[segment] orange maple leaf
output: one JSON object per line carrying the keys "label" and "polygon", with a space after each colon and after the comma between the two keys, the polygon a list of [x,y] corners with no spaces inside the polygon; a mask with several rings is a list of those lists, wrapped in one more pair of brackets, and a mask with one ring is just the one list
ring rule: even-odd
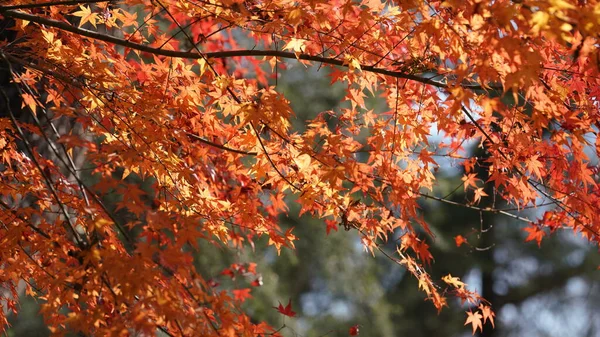
{"label": "orange maple leaf", "polygon": [[527,242],[535,240],[537,243],[539,248],[541,246],[541,242],[543,238],[546,234],[539,226],[530,226],[522,229],[524,230],[524,231],[529,233],[526,239],[524,240]]}
{"label": "orange maple leaf", "polygon": [[484,188],[476,188],[474,192],[474,198],[473,202],[476,204],[480,202],[482,196],[487,196],[489,195],[484,191]]}
{"label": "orange maple leaf", "polygon": [[459,247],[463,244],[468,244],[468,242],[466,238],[461,235],[458,235],[454,237],[455,243],[457,247]]}
{"label": "orange maple leaf", "polygon": [[470,186],[476,188],[477,186],[477,176],[475,173],[470,173],[467,175],[465,175],[461,178],[463,182],[464,189],[466,192],[466,189]]}
{"label": "orange maple leaf", "polygon": [[234,299],[238,301],[243,302],[247,299],[250,298],[252,298],[251,292],[251,288],[244,288],[242,289],[236,289],[232,290],[233,296],[234,294]]}
{"label": "orange maple leaf", "polygon": [[490,322],[495,329],[495,325],[494,320],[495,314],[491,309],[491,307],[483,304],[480,304],[479,307],[483,315],[483,320],[484,324],[486,323],[489,318]]}

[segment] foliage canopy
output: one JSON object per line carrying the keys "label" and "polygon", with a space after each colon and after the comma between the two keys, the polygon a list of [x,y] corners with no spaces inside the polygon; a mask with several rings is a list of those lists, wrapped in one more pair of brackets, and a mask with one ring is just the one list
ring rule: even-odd
{"label": "foliage canopy", "polygon": [[[278,216],[289,211],[284,197],[293,195],[304,213],[323,220],[328,232],[342,228],[356,233],[369,253],[384,254],[414,275],[425,296],[439,310],[448,305],[447,296],[455,296],[472,306],[465,321],[475,331],[495,321],[491,305],[452,274],[436,281],[427,274],[434,260],[427,242],[434,238],[420,211],[419,201],[425,198],[522,220],[528,240],[541,244],[545,236],[557,230],[571,229],[598,245],[600,224],[597,154],[600,130],[598,69],[600,65],[597,36],[600,26],[600,4],[593,1],[485,1],[201,0],[89,0],[57,1],[9,0],[0,5],[5,29],[0,49],[4,85],[2,89],[0,211],[1,277],[4,307],[16,311],[17,286],[24,280],[28,293],[45,301],[42,310],[54,333],[60,334],[66,328],[90,335],[152,334],[158,329],[172,336],[278,336],[279,332],[264,322],[253,322],[240,306],[261,283],[257,280],[235,289],[224,289],[192,267],[200,240],[233,249],[265,243],[279,249],[294,248],[295,234],[278,226]],[[286,97],[277,88],[277,77],[290,62],[331,68],[331,81],[346,86],[345,108],[322,112],[299,130],[291,126],[295,116]],[[437,194],[435,173],[444,161],[464,171],[462,187],[470,196],[462,205]],[[257,276],[256,264],[236,264],[223,271],[223,277]],[[518,213],[524,209],[544,206],[538,219],[530,219]],[[385,102],[383,109],[375,109],[365,102],[373,95]],[[486,155],[474,156],[463,148],[475,142]],[[396,252],[386,252],[380,244],[397,239]],[[274,308],[293,317],[292,302]],[[469,241],[457,233],[457,247]],[[442,137],[433,147],[430,141],[436,133]],[[478,206],[486,198],[491,206]]]}

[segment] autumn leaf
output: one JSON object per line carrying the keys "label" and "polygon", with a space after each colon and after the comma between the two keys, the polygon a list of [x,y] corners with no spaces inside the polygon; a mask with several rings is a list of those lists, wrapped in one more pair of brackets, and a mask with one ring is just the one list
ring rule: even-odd
{"label": "autumn leaf", "polygon": [[477,311],[474,314],[472,311],[468,311],[466,312],[468,316],[466,321],[464,325],[471,324],[472,326],[472,334],[474,335],[478,328],[481,331],[483,331],[482,315]]}
{"label": "autumn leaf", "polygon": [[356,70],[361,70],[361,66],[359,61],[354,57],[351,55],[346,55],[344,61],[344,63],[348,65],[348,66],[351,71]]}
{"label": "autumn leaf", "polygon": [[450,274],[449,274],[441,278],[443,281],[448,284],[451,285],[456,288],[463,288],[467,285],[461,281],[460,282],[460,278],[451,276]]}
{"label": "autumn leaf", "polygon": [[472,187],[476,188],[477,186],[477,175],[474,173],[470,173],[466,175],[465,174],[462,178],[464,188],[465,192],[468,187]]}
{"label": "autumn leaf", "polygon": [[289,317],[294,317],[296,314],[296,312],[292,311],[291,302],[291,298],[288,303],[284,308],[280,302],[278,307],[272,307],[274,308],[282,314]]}
{"label": "autumn leaf", "polygon": [[454,237],[455,243],[457,247],[459,247],[463,244],[468,244],[468,242],[466,238],[461,235],[458,235]]}
{"label": "autumn leaf", "polygon": [[296,53],[301,53],[306,42],[306,41],[302,39],[293,38],[282,48],[285,50],[292,50]]}
{"label": "autumn leaf", "polygon": [[535,155],[528,159],[526,163],[526,167],[528,171],[532,173],[536,178],[541,179],[544,175],[544,167],[543,163],[538,160],[538,155]]}
{"label": "autumn leaf", "polygon": [[419,285],[419,289],[423,290],[428,296],[430,296],[432,292],[431,285],[431,283],[429,279],[426,275],[421,275],[423,276],[419,277],[418,283]]}
{"label": "autumn leaf", "polygon": [[485,196],[489,196],[488,195],[484,190],[483,188],[476,188],[474,192],[474,197],[473,202],[476,204],[480,202],[481,198],[481,197]]}
{"label": "autumn leaf", "polygon": [[311,157],[307,154],[303,154],[299,156],[298,156],[295,161],[296,161],[298,168],[301,172],[304,172],[310,167],[311,163]]}
{"label": "autumn leaf", "polygon": [[338,232],[338,222],[335,220],[330,219],[326,219],[325,221],[326,225],[326,234],[329,235],[331,230]]}
{"label": "autumn leaf", "polygon": [[251,292],[251,288],[245,288],[241,289],[236,289],[232,290],[233,296],[234,294],[234,299],[240,302],[243,302],[247,299],[252,298]]}
{"label": "autumn leaf", "polygon": [[488,319],[492,325],[493,328],[495,328],[495,325],[494,320],[495,314],[491,309],[491,307],[483,304],[481,304],[477,307],[481,310],[483,316],[483,320],[484,324],[486,323]]}
{"label": "autumn leaf", "polygon": [[30,95],[26,93],[22,94],[23,106],[27,106],[33,113],[35,113],[38,105],[36,100]]}
{"label": "autumn leaf", "polygon": [[97,27],[96,25],[98,17],[98,14],[92,12],[89,6],[79,5],[80,10],[72,13],[72,15],[80,18],[80,20],[79,27],[83,26],[85,23],[90,22],[96,29]]}
{"label": "autumn leaf", "polygon": [[433,259],[433,256],[429,250],[429,246],[427,243],[423,242],[419,242],[418,244],[417,242],[417,247],[416,252],[418,256],[424,263],[424,264],[429,265]]}
{"label": "autumn leaf", "polygon": [[537,242],[538,246],[539,247],[540,247],[542,239],[547,234],[538,226],[533,225],[522,229],[529,234],[525,240],[527,242],[535,240]]}

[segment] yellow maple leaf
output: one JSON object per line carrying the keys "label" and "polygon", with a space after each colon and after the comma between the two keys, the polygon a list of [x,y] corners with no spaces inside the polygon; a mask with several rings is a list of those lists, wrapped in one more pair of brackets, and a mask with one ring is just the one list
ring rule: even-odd
{"label": "yellow maple leaf", "polygon": [[37,102],[34,97],[26,93],[23,93],[22,96],[23,104],[22,102],[22,107],[27,106],[28,106],[33,113],[37,112],[36,111],[37,106]]}
{"label": "yellow maple leaf", "polygon": [[418,282],[419,284],[419,289],[422,289],[427,295],[431,295],[431,287],[429,281],[425,275],[421,275],[419,278]]}
{"label": "yellow maple leaf", "polygon": [[345,55],[345,57],[344,64],[348,65],[349,69],[352,71],[356,69],[357,70],[361,71],[361,66],[359,61],[354,56],[350,55]]}
{"label": "yellow maple leaf", "polygon": [[95,28],[97,28],[96,23],[96,19],[97,21],[98,17],[97,13],[92,13],[91,9],[87,6],[80,5],[80,10],[72,14],[73,16],[80,17],[80,21],[79,26],[80,27],[86,23],[86,22],[90,22]]}
{"label": "yellow maple leaf", "polygon": [[300,53],[303,52],[303,48],[306,41],[302,39],[300,39],[293,38],[282,48],[285,50],[292,50],[296,53]]}
{"label": "yellow maple leaf", "polygon": [[301,154],[303,155],[298,156],[295,160],[297,164],[300,171],[304,171],[308,169],[311,163],[311,159],[310,155],[306,154]]}
{"label": "yellow maple leaf", "polygon": [[463,288],[467,285],[463,282],[459,280],[461,279],[457,277],[454,277],[450,274],[449,274],[441,278],[446,283],[455,287],[456,288]]}

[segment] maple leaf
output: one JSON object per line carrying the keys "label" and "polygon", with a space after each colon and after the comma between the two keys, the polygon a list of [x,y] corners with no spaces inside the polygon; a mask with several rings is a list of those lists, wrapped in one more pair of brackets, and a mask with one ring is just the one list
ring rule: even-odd
{"label": "maple leaf", "polygon": [[532,16],[530,22],[532,25],[532,30],[531,28],[532,33],[537,34],[543,29],[546,28],[548,22],[550,18],[550,14],[544,11],[536,11]]}
{"label": "maple leaf", "polygon": [[480,202],[482,196],[488,196],[488,195],[484,190],[483,188],[476,188],[474,192],[474,198],[473,202],[476,204]]}
{"label": "maple leaf", "polygon": [[529,234],[525,240],[527,242],[535,240],[537,243],[539,248],[541,246],[541,242],[546,233],[538,226],[533,225],[522,229]]}
{"label": "maple leaf", "polygon": [[427,243],[423,242],[419,242],[418,244],[417,242],[417,247],[416,252],[418,256],[424,263],[424,264],[429,265],[433,259],[433,256],[429,250],[429,246]]}
{"label": "maple leaf", "polygon": [[24,93],[22,96],[23,102],[23,106],[28,106],[30,110],[34,113],[36,112],[37,106],[38,105],[36,100],[31,95]]}
{"label": "maple leaf", "polygon": [[89,6],[79,5],[80,10],[72,13],[73,16],[80,17],[80,21],[79,26],[80,27],[86,23],[86,22],[90,22],[95,28],[97,28],[96,23],[97,25],[98,14],[92,12]]}
{"label": "maple leaf", "polygon": [[426,275],[422,275],[419,279],[418,281],[419,289],[422,289],[427,295],[431,295],[432,290],[431,287],[431,282],[427,276]]}
{"label": "maple leaf", "polygon": [[404,251],[409,248],[411,248],[416,251],[419,240],[414,233],[409,232],[402,235],[401,239],[401,250]]}
{"label": "maple leaf", "polygon": [[258,273],[256,269],[257,268],[257,264],[253,262],[249,263],[248,263],[245,269],[246,272],[251,274],[254,275],[258,275]]}
{"label": "maple leaf", "polygon": [[306,154],[303,154],[294,159],[297,164],[298,168],[301,172],[307,171],[310,166],[311,162],[311,158],[310,155]]}
{"label": "maple leaf", "polygon": [[477,187],[477,175],[474,173],[470,173],[467,175],[465,175],[461,178],[463,182],[464,189],[466,192],[467,187],[471,186],[472,187]]}
{"label": "maple leaf", "polygon": [[241,289],[236,289],[232,290],[233,296],[234,294],[234,299],[238,301],[243,302],[247,299],[252,297],[251,292],[251,288],[245,288]]}
{"label": "maple leaf", "polygon": [[481,310],[483,316],[483,320],[484,324],[486,323],[489,318],[493,328],[495,328],[495,325],[494,320],[495,314],[491,309],[491,307],[483,304],[481,304],[477,307]]}
{"label": "maple leaf", "polygon": [[344,64],[348,65],[349,69],[352,71],[356,69],[360,71],[361,70],[361,66],[359,61],[354,57],[351,55],[347,54],[344,58]]}
{"label": "maple leaf", "polygon": [[461,235],[458,235],[454,237],[455,243],[457,247],[459,247],[463,244],[468,244],[468,242],[466,238]]}
{"label": "maple leaf", "polygon": [[474,314],[472,311],[467,311],[469,312],[466,312],[468,316],[466,321],[464,325],[471,324],[473,332],[471,333],[474,335],[478,328],[481,331],[483,331],[482,317],[483,317],[477,310]]}
{"label": "maple leaf", "polygon": [[294,38],[293,38],[282,48],[285,50],[289,49],[294,51],[296,53],[301,53],[303,50],[306,40]]}
{"label": "maple leaf", "polygon": [[527,170],[528,170],[539,179],[541,180],[543,175],[544,166],[543,163],[538,160],[538,156],[536,155],[528,160],[526,163]]}
{"label": "maple leaf", "polygon": [[463,288],[467,285],[466,284],[459,280],[461,279],[457,277],[452,277],[451,273],[441,278],[443,281],[448,284],[451,285],[456,288]]}
{"label": "maple leaf", "polygon": [[279,306],[277,307],[272,307],[274,308],[282,314],[289,317],[294,317],[296,314],[296,312],[292,311],[291,300],[290,298],[289,301],[287,305],[284,307],[279,301]]}
{"label": "maple leaf", "polygon": [[281,211],[287,211],[288,209],[287,205],[284,200],[286,194],[282,193],[275,193],[277,194],[273,194],[269,195],[269,199],[271,200],[272,204],[274,210],[278,212]]}
{"label": "maple leaf", "polygon": [[326,225],[326,234],[329,235],[330,231],[333,230],[337,232],[338,230],[338,222],[335,220],[330,219],[326,219],[325,221]]}

